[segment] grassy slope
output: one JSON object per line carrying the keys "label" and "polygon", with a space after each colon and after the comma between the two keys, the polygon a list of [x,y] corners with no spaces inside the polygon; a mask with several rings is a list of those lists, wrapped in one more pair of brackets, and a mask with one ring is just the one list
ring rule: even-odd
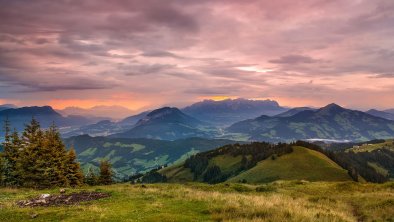
{"label": "grassy slope", "polygon": [[166,175],[168,182],[188,182],[193,181],[193,174],[190,170],[190,169],[182,167],[184,166],[181,164],[175,165],[159,170],[159,173]]}
{"label": "grassy slope", "polygon": [[394,142],[391,138],[391,140],[387,140],[383,143],[371,144],[367,144],[367,143],[360,146],[356,148],[349,148],[348,151],[359,152],[369,152],[378,149],[384,148],[388,149],[392,151],[394,151]]}
{"label": "grassy slope", "polygon": [[242,156],[236,156],[236,157],[229,155],[219,155],[221,156],[214,157],[210,162],[211,165],[215,165],[219,167],[223,173],[228,173],[236,171],[241,165]]}
{"label": "grassy slope", "polygon": [[234,177],[229,180],[230,181],[236,182],[242,179],[246,179],[250,183],[270,182],[276,180],[287,180],[302,179],[310,181],[344,181],[351,180],[346,171],[340,167],[326,156],[318,152],[301,147],[294,147],[294,152],[290,154],[284,155],[273,160],[269,158],[257,164],[257,166]]}
{"label": "grassy slope", "polygon": [[[290,181],[270,183],[260,187],[261,192],[256,192],[256,186],[251,185],[229,184],[210,185],[193,183],[184,185],[174,184],[164,184],[146,185],[147,189],[138,185],[120,184],[108,186],[79,188],[68,192],[83,190],[98,190],[111,193],[112,197],[74,206],[27,208],[19,208],[14,203],[18,200],[24,199],[44,193],[54,193],[58,190],[46,190],[10,189],[0,188],[0,221],[81,221],[307,221],[389,221],[390,218],[394,218],[394,183],[378,184],[363,184],[351,182],[305,182]],[[38,214],[36,218],[30,219],[31,214]]]}

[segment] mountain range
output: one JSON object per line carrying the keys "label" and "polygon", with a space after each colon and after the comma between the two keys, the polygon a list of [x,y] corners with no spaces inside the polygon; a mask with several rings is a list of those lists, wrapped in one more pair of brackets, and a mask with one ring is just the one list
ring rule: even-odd
{"label": "mountain range", "polygon": [[[361,141],[394,137],[394,127],[390,112],[371,110],[365,113],[360,111],[345,109],[335,104],[331,104],[319,109],[304,107],[289,109],[281,107],[274,101],[269,100],[259,101],[240,99],[217,101],[206,100],[181,109],[173,107],[165,107],[127,117],[119,121],[105,120],[84,116],[63,116],[48,106],[42,107],[31,107],[13,108],[8,107],[0,112],[0,121],[4,121],[8,117],[14,127],[21,131],[25,124],[30,121],[33,116],[40,121],[44,129],[54,122],[60,129],[63,137],[68,137],[86,134],[93,136],[109,136],[113,138],[147,138],[167,140],[174,140],[191,137],[214,138],[229,139],[239,141],[288,141],[300,139]],[[229,126],[224,125],[235,120],[248,117],[249,115],[254,117],[246,119],[233,123]],[[258,111],[266,113],[276,114],[271,116],[265,115],[257,115]],[[280,110],[284,111],[277,114]]]}
{"label": "mountain range", "polygon": [[120,133],[124,132],[133,128],[137,122],[146,116],[149,112],[150,111],[146,111],[136,115],[130,116],[118,122],[109,120],[104,120],[91,124],[82,126],[78,128],[62,133],[63,137],[68,137],[87,134],[91,136],[106,136],[118,133]]}
{"label": "mountain range", "polygon": [[[47,128],[54,122],[58,127],[63,128],[72,127],[76,127],[92,123],[94,120],[81,116],[69,116],[65,117],[56,112],[52,107],[48,106],[39,107],[35,106],[31,107],[10,108],[0,111],[0,120],[2,124],[7,118],[11,122],[11,127],[21,131],[24,129],[25,124],[29,123],[33,117],[38,120],[43,128]],[[0,137],[5,133],[1,130]]]}
{"label": "mountain range", "polygon": [[217,125],[229,125],[233,123],[247,119],[253,118],[257,117],[261,115],[270,115],[268,116],[276,115],[285,111],[289,108],[281,107],[276,101],[270,100],[251,100],[239,98],[240,99],[228,99],[220,101],[206,100],[193,104],[182,109],[183,112],[187,114],[203,121],[211,123]]}
{"label": "mountain range", "polygon": [[346,140],[355,141],[362,141],[379,138],[389,138],[394,136],[394,121],[389,120],[371,115],[360,111],[346,109],[334,104],[330,104],[317,110],[306,110],[296,113],[295,115],[282,117],[278,116],[271,117],[263,115],[257,118],[243,121],[231,125],[226,131],[233,134],[240,135],[248,140],[269,141],[290,141],[300,139],[315,139],[313,138],[326,139]]}
{"label": "mountain range", "polygon": [[129,116],[133,111],[121,106],[96,106],[86,109],[78,107],[67,107],[61,110],[56,111],[65,116],[72,115],[76,115],[90,117],[98,117],[102,119],[100,120],[107,119],[112,119],[117,120],[125,118]]}
{"label": "mountain range", "polygon": [[390,110],[386,111],[380,111],[375,109],[371,109],[366,112],[367,113],[371,115],[387,119],[392,120],[394,120],[394,112],[392,113],[390,113]]}
{"label": "mountain range", "polygon": [[0,105],[0,111],[1,111],[12,108],[16,108],[18,107],[12,104],[2,104],[4,105]]}

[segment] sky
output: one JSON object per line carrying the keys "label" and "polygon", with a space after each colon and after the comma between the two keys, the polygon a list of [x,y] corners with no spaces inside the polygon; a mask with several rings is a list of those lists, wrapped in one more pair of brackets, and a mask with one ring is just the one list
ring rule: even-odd
{"label": "sky", "polygon": [[256,99],[273,99],[285,106],[321,106],[333,102],[350,108],[365,109],[373,108],[384,109],[394,107],[394,1],[390,0],[241,0],[77,0],[0,0],[0,103],[11,103],[19,105],[50,105],[59,109],[69,106],[90,107],[98,105],[119,105],[134,110],[148,109],[165,105],[182,106],[205,99],[243,98]]}

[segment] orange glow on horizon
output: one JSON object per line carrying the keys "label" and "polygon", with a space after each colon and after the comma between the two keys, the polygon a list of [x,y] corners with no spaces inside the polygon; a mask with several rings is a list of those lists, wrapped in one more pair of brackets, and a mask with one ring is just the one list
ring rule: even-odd
{"label": "orange glow on horizon", "polygon": [[137,110],[143,109],[145,107],[149,105],[149,103],[143,101],[129,100],[99,100],[91,99],[87,100],[77,99],[56,99],[48,101],[48,105],[56,109],[63,109],[67,107],[75,107],[84,108],[86,109],[91,108],[95,106],[121,106],[129,109],[134,111]]}
{"label": "orange glow on horizon", "polygon": [[207,97],[199,97],[200,100],[208,100],[221,101],[229,99],[236,99],[240,97],[234,96],[209,96]]}

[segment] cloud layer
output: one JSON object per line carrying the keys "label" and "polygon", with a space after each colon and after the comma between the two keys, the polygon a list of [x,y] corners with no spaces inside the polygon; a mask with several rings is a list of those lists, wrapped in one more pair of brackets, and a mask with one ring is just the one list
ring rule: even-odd
{"label": "cloud layer", "polygon": [[283,0],[247,0],[243,1],[227,0],[116,0],[112,1],[98,0],[60,0],[14,1],[0,0],[0,101],[17,103],[21,105],[42,104],[51,104],[59,107],[67,105],[87,106],[94,103],[126,106],[133,109],[152,108],[167,104],[180,106],[204,98],[219,97],[272,98],[288,106],[310,105],[319,106],[333,101],[352,108],[392,108],[394,99],[394,39],[394,2],[390,0],[307,0],[303,1]]}

